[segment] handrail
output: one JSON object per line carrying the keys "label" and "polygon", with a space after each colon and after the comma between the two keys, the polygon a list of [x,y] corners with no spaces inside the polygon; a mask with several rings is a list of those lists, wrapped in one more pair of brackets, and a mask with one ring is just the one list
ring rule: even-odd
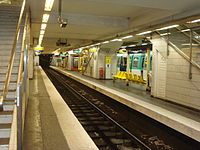
{"label": "handrail", "polygon": [[[168,41],[168,44],[175,49],[175,51],[183,57],[190,63],[198,69],[200,69],[200,65],[198,65],[195,61],[191,60],[190,59],[186,54],[183,54],[185,53],[181,51],[177,46],[172,43],[173,42]],[[159,35],[161,34],[157,31],[154,33],[157,33]],[[166,38],[162,37],[164,40],[168,40]]]}
{"label": "handrail", "polygon": [[8,89],[10,82],[11,75],[14,63],[15,56],[16,52],[16,49],[19,37],[20,29],[20,25],[21,25],[24,12],[26,4],[26,0],[23,0],[22,6],[21,9],[19,18],[17,26],[14,40],[11,52],[11,55],[10,60],[8,66],[8,70],[6,75],[6,79],[4,85],[2,96],[1,100],[3,101],[1,102],[0,103],[1,104],[3,105],[3,102],[6,97],[7,93],[8,93]]}
{"label": "handrail", "polygon": [[183,57],[190,63],[197,68],[200,69],[200,65],[198,65],[195,61],[191,60],[190,59],[187,55],[183,53],[180,49],[171,42],[169,42],[169,45],[173,47],[177,53],[178,53]]}
{"label": "handrail", "polygon": [[89,64],[94,55],[94,53],[92,53],[92,55],[85,66],[85,68],[82,73],[84,76],[85,71],[86,71]]}
{"label": "handrail", "polygon": [[27,25],[26,27],[28,19],[28,15],[26,15],[25,24],[23,33],[22,42],[21,53],[20,57],[20,61],[18,71],[17,85],[20,83],[22,75],[23,69],[24,52],[25,44],[26,35]]}
{"label": "handrail", "polygon": [[[200,44],[200,41],[197,39],[193,37],[192,36],[192,40],[199,44]],[[189,38],[190,38],[190,35],[185,32],[182,32],[182,34],[183,34]],[[175,28],[179,31],[180,31],[182,30],[177,27]],[[183,27],[187,27],[185,25],[181,25]],[[192,32],[196,34],[198,34],[193,31]]]}

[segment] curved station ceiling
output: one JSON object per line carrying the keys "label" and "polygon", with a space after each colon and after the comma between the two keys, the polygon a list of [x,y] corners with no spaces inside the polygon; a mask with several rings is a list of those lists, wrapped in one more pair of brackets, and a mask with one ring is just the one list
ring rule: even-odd
{"label": "curved station ceiling", "polygon": [[[45,52],[50,52],[60,47],[56,46],[56,42],[61,38],[66,39],[69,45],[64,47],[65,50],[73,49],[75,47],[79,47],[86,44],[90,44],[96,41],[102,40],[106,40],[108,37],[117,35],[119,33],[125,33],[137,28],[145,25],[150,26],[163,21],[168,22],[191,16],[200,14],[199,10],[200,2],[199,0],[183,0],[179,1],[169,0],[168,1],[164,0],[62,0],[62,18],[68,20],[68,24],[66,28],[61,28],[57,22],[58,12],[58,0],[55,0],[53,7],[50,13],[49,21],[48,21],[42,44],[45,48]],[[44,13],[45,1],[37,0],[31,0],[30,3],[31,10],[32,28],[32,32],[34,44],[36,44],[38,40],[40,33],[40,29],[42,21],[42,17]]]}

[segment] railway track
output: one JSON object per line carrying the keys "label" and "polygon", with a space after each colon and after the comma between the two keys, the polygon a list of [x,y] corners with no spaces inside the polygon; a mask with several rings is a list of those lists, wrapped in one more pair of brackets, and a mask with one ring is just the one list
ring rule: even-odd
{"label": "railway track", "polygon": [[56,81],[57,85],[64,90],[65,94],[70,94],[70,97],[68,97],[67,103],[84,128],[88,133],[95,143],[99,149],[104,150],[137,150],[152,150],[152,149],[128,131],[114,120],[106,114],[86,98],[83,96],[68,84],[63,78],[59,76],[59,74],[52,70],[47,70],[49,71],[46,71],[48,75],[52,80]]}
{"label": "railway track", "polygon": [[[168,136],[174,134],[172,130],[161,132],[162,129],[158,130],[160,125],[156,123],[154,124],[147,118],[143,118],[141,115],[136,113],[136,116],[128,115],[131,113],[123,112],[126,108],[117,104],[108,104],[111,103],[115,103],[105,96],[99,94],[90,88],[89,91],[80,84],[55,71],[51,69],[45,69],[47,74],[70,108],[84,128],[88,133],[100,150],[105,150],[103,149],[112,150],[174,150],[178,149],[185,150],[197,150],[198,148],[194,142],[193,147],[187,146],[188,139],[183,139],[181,134],[175,137],[169,137],[171,142],[173,146],[167,145],[164,141],[159,138],[160,134],[163,137]],[[159,136],[155,135],[150,134],[145,131],[150,131],[155,129]],[[122,107],[121,110],[117,110],[119,106]],[[109,103],[106,105],[106,97]],[[135,120],[133,121],[129,118],[134,118]],[[144,130],[141,133],[141,129]],[[131,112],[132,114],[136,112]],[[148,124],[153,124],[149,126]],[[169,132],[169,134],[165,133]]]}

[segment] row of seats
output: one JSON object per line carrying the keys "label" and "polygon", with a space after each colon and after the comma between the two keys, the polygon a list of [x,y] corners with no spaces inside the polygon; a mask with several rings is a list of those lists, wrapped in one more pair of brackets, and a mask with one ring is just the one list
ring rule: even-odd
{"label": "row of seats", "polygon": [[125,80],[128,82],[132,82],[138,84],[146,85],[147,83],[147,82],[143,80],[142,76],[136,75],[137,74],[133,74],[130,72],[118,71],[117,74],[112,76],[114,80],[118,79]]}

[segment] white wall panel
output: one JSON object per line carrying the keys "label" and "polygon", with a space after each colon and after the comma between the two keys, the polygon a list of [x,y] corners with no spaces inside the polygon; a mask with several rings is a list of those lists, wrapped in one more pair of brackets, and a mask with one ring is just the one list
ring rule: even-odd
{"label": "white wall panel", "polygon": [[153,58],[152,63],[153,61],[152,72],[152,87],[151,94],[155,97],[163,98],[164,100],[166,93],[166,71],[167,65],[166,61],[167,51],[167,46],[165,41],[161,39],[154,39],[151,41],[153,44]]}
{"label": "white wall panel", "polygon": [[171,47],[169,47],[169,53],[170,51],[167,61],[167,76],[166,95],[167,99],[177,103],[191,107],[198,109],[200,109],[200,70],[199,70],[193,66],[192,68],[193,72],[193,77],[191,80],[187,77],[189,77],[189,62],[186,60],[180,55]]}
{"label": "white wall panel", "polygon": [[161,38],[156,38],[151,41],[153,44],[153,67],[152,74],[153,72],[152,78],[153,76],[152,90],[151,94],[156,97],[165,99],[173,102],[200,110],[200,70],[193,66],[192,67],[192,79],[189,79],[189,62],[175,51],[172,47],[169,46],[169,54],[167,57],[167,45],[166,41]]}

